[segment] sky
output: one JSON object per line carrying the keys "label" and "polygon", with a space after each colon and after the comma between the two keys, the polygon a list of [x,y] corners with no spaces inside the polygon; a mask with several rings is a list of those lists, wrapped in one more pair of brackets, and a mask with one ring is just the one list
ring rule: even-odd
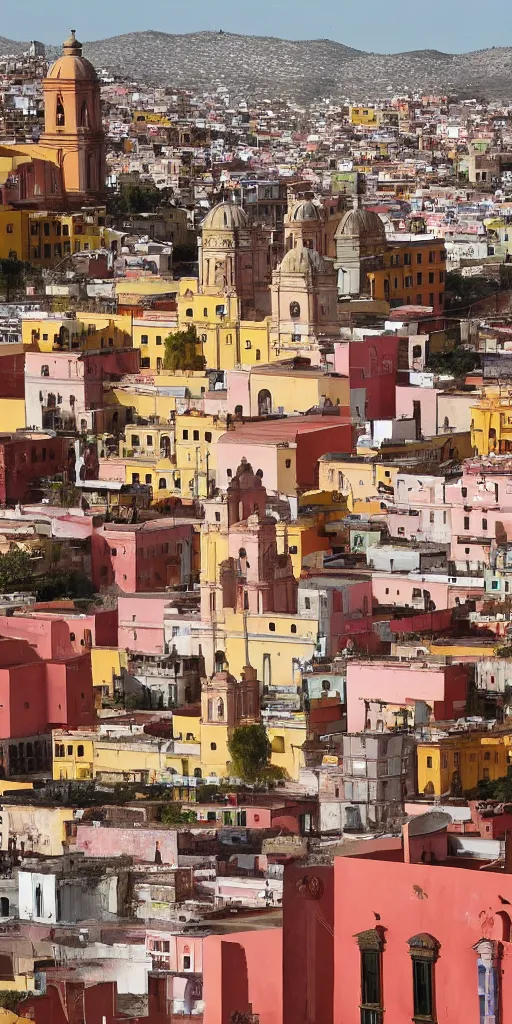
{"label": "sky", "polygon": [[414,0],[365,0],[364,4],[326,0],[320,5],[307,0],[260,0],[255,4],[242,4],[237,0],[223,0],[222,4],[207,0],[196,0],[193,4],[171,3],[167,0],[152,0],[147,6],[138,0],[46,0],[21,0],[21,2],[2,5],[1,35],[18,40],[38,39],[46,43],[60,43],[67,35],[70,27],[76,28],[78,38],[83,42],[125,33],[150,29],[173,33],[215,30],[298,39],[329,38],[359,49],[377,52],[398,52],[404,50],[429,48],[452,52],[463,52],[495,46],[512,45],[512,0],[430,0],[425,6]]}

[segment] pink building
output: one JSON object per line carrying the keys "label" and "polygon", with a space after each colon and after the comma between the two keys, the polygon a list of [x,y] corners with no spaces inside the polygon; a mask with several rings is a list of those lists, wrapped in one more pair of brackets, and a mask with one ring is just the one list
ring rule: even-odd
{"label": "pink building", "polygon": [[176,524],[174,519],[163,518],[136,524],[106,524],[96,530],[92,538],[93,583],[97,589],[115,584],[125,593],[148,592],[162,590],[169,586],[190,582],[191,577],[193,549],[193,526],[189,523]]}
{"label": "pink building", "polygon": [[366,724],[365,702],[379,702],[406,705],[414,701],[422,701],[431,707],[434,719],[438,721],[455,719],[464,716],[468,686],[468,670],[465,666],[455,665],[450,666],[426,664],[419,666],[408,663],[374,660],[368,661],[352,660],[347,665],[346,703],[347,707],[347,729],[348,733],[364,731]]}
{"label": "pink building", "polygon": [[21,638],[34,646],[39,656],[43,658],[67,658],[83,653],[86,648],[102,646],[111,647],[117,646],[117,609],[105,610],[98,609],[90,613],[81,613],[76,610],[72,601],[55,601],[46,606],[34,605],[11,616],[0,616],[0,636]]}
{"label": "pink building", "polygon": [[118,646],[133,652],[151,655],[165,654],[164,627],[164,614],[170,603],[170,594],[149,594],[120,595],[118,599],[118,614],[119,618],[118,635]]}
{"label": "pink building", "polygon": [[330,451],[350,452],[353,448],[354,432],[350,417],[313,415],[298,417],[292,416],[281,419],[268,419],[237,425],[236,430],[228,430],[219,439],[217,445],[217,485],[225,491],[244,457],[252,466],[254,471],[262,474],[267,489],[270,493],[294,496],[298,487],[313,488],[317,485],[317,462],[320,457]]}
{"label": "pink building", "polygon": [[435,436],[438,432],[438,414],[437,407],[439,391],[434,388],[408,385],[396,385],[396,418],[414,418],[418,425],[418,431],[426,437]]}
{"label": "pink building", "polygon": [[90,431],[113,429],[118,421],[119,413],[114,406],[108,408],[108,425],[103,412],[99,421],[98,415],[103,406],[103,383],[127,373],[137,373],[139,364],[139,350],[126,348],[94,353],[85,353],[78,351],[56,351],[46,352],[27,350],[25,360],[25,388],[26,422],[33,427],[55,429],[64,427]]}
{"label": "pink building", "polygon": [[483,577],[451,577],[446,574],[436,573],[431,574],[387,572],[373,572],[371,581],[374,605],[392,606],[401,608],[408,607],[418,610],[437,610],[451,608],[469,601],[476,601],[482,597],[484,592],[484,584]]}
{"label": "pink building", "polygon": [[178,867],[178,846],[176,830],[163,827],[155,828],[139,826],[135,828],[120,828],[107,823],[98,828],[94,824],[78,823],[76,829],[75,849],[90,857],[113,857],[119,855],[120,850],[124,855],[133,856],[135,862],[160,863],[166,867]]}

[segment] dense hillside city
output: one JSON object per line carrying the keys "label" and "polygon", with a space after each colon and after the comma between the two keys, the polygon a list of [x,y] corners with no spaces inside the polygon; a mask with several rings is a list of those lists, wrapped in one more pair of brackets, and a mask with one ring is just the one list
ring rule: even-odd
{"label": "dense hillside city", "polygon": [[60,47],[0,41],[0,1024],[385,1024],[505,1024],[512,1010],[512,861],[512,48],[456,56],[427,50],[384,57],[323,40],[296,42],[209,32],[185,36],[141,32],[83,45],[73,29]]}

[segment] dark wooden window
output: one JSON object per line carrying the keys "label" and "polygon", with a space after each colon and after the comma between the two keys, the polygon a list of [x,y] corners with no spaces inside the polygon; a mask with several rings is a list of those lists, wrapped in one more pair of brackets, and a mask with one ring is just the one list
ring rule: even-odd
{"label": "dark wooden window", "polygon": [[360,1024],[382,1024],[383,1020],[382,971],[382,954],[384,946],[383,930],[379,928],[359,933],[356,937],[360,950],[361,982]]}

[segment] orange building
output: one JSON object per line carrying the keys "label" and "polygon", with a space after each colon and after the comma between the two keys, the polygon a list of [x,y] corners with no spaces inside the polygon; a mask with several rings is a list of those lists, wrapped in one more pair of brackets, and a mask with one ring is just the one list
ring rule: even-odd
{"label": "orange building", "polygon": [[424,238],[411,235],[402,241],[390,241],[387,248],[378,259],[378,266],[368,273],[372,298],[389,302],[391,308],[408,305],[433,307],[434,314],[443,312],[446,272],[446,252],[444,239]]}
{"label": "orange building", "polygon": [[45,118],[45,129],[38,143],[0,146],[0,204],[7,208],[67,210],[98,202],[103,197],[105,181],[105,140],[102,126],[100,103],[100,84],[95,70],[91,63],[82,56],[82,46],[76,39],[74,29],[63,45],[63,54],[52,66],[43,83]]}

